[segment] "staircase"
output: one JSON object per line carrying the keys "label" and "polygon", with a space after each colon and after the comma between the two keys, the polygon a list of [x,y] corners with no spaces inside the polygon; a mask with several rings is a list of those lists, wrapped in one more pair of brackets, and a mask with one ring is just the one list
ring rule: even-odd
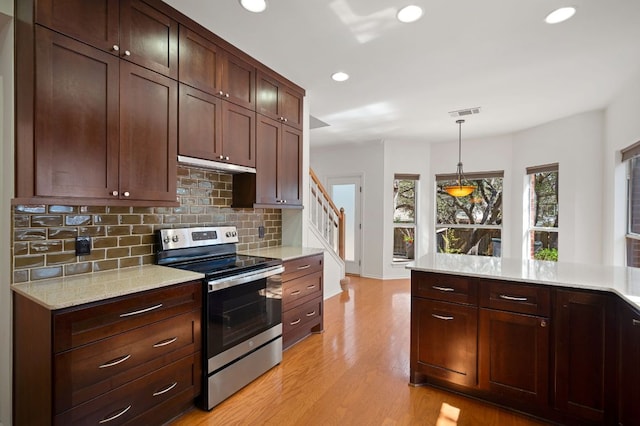
{"label": "staircase", "polygon": [[341,272],[341,277],[340,284],[343,291],[347,289],[349,279],[345,275],[344,271],[345,241],[345,213],[343,208],[339,209],[336,207],[328,193],[312,169],[309,169],[310,178],[310,207],[309,228],[312,233],[339,265]]}

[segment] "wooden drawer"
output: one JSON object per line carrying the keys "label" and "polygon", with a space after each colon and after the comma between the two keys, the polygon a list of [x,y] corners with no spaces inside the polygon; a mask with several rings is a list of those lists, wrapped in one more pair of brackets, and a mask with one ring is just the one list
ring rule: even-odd
{"label": "wooden drawer", "polygon": [[316,255],[290,260],[283,263],[285,270],[282,275],[283,282],[285,282],[302,276],[317,272],[323,272],[323,254]]}
{"label": "wooden drawer", "polygon": [[528,285],[501,281],[487,280],[480,280],[480,303],[482,307],[506,311],[542,316],[546,317],[550,315],[550,293],[549,288],[542,286]]}
{"label": "wooden drawer", "polygon": [[322,297],[323,273],[320,271],[312,274],[308,275],[283,283],[283,310],[288,310],[305,301],[317,297]]}
{"label": "wooden drawer", "polygon": [[108,424],[113,425],[126,424],[138,416],[162,404],[168,403],[172,399],[186,392],[191,394],[191,399],[195,396],[199,388],[199,353],[184,358],[155,371],[77,407],[56,416],[55,425],[88,424],[94,424],[107,423],[106,419],[113,418]]}
{"label": "wooden drawer", "polygon": [[122,385],[135,378],[153,371],[162,366],[200,350],[201,343],[200,334],[200,311],[194,311],[127,332],[75,349],[57,354],[54,358],[55,390],[56,397],[55,412],[60,413],[88,400]]}
{"label": "wooden drawer", "polygon": [[305,327],[305,325],[320,319],[322,314],[322,298],[317,298],[283,313],[283,335]]}
{"label": "wooden drawer", "polygon": [[473,305],[477,305],[478,301],[477,283],[473,278],[442,274],[418,271],[413,270],[411,274],[412,296],[423,297],[438,300]]}
{"label": "wooden drawer", "polygon": [[200,310],[202,305],[201,282],[196,281],[188,283],[121,297],[104,301],[58,311],[53,315],[54,345],[53,351],[56,353],[96,341],[173,316],[196,310]]}

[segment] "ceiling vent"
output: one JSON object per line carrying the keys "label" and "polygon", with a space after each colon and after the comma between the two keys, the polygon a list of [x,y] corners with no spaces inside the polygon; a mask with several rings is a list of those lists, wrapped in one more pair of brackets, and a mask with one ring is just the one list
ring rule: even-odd
{"label": "ceiling vent", "polygon": [[473,107],[475,108],[470,108],[454,111],[449,112],[450,116],[453,117],[463,117],[471,115],[479,114],[480,112],[480,107]]}

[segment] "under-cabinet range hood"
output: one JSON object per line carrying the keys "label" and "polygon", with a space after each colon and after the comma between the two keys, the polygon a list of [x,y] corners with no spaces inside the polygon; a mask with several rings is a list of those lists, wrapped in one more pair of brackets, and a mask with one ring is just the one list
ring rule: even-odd
{"label": "under-cabinet range hood", "polygon": [[255,168],[228,163],[202,159],[193,157],[178,155],[178,163],[212,170],[231,174],[244,173],[257,173]]}

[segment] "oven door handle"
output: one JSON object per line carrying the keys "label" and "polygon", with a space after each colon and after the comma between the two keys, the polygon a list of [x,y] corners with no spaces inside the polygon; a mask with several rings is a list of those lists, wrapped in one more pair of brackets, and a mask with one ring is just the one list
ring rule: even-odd
{"label": "oven door handle", "polygon": [[208,291],[213,292],[253,281],[255,281],[285,272],[282,264],[257,271],[253,271],[234,276],[222,278],[215,280],[208,281]]}

